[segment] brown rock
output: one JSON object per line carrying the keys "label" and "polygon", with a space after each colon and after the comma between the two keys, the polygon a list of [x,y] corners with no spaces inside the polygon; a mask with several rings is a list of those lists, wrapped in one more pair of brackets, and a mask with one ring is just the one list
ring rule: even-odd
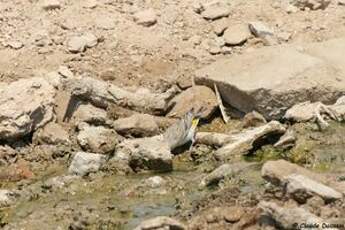
{"label": "brown rock", "polygon": [[255,111],[253,111],[251,112],[246,114],[244,118],[243,119],[243,128],[253,127],[257,127],[262,125],[266,123],[267,123],[266,119],[259,113]]}
{"label": "brown rock", "polygon": [[206,109],[202,114],[202,118],[206,118],[206,119],[210,117],[217,107],[217,101],[216,97],[214,93],[210,88],[203,86],[194,86],[181,93],[171,100],[170,105],[175,104],[172,109],[168,114],[169,117],[181,117],[193,108],[197,111],[198,109],[202,107]]}
{"label": "brown rock", "polygon": [[113,126],[116,131],[117,132],[122,135],[130,135],[138,137],[146,137],[153,136],[159,133],[159,128],[153,116],[152,115],[144,114],[136,114],[126,118],[124,118],[116,120],[113,124]]}
{"label": "brown rock", "polygon": [[230,207],[225,209],[224,212],[224,219],[228,222],[233,223],[238,222],[241,218],[243,216],[244,212],[243,208],[235,206],[234,207]]}
{"label": "brown rock", "polygon": [[240,45],[247,41],[247,40],[251,35],[247,25],[245,24],[236,24],[238,25],[229,26],[224,33],[223,37],[227,45]]}

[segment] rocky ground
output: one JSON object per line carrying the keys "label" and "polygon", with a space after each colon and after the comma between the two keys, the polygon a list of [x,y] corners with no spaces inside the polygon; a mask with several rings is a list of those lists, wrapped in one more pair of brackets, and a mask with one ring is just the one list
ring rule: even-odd
{"label": "rocky ground", "polygon": [[[345,86],[345,0],[213,0],[160,1],[62,0],[8,1],[0,0],[0,225],[2,229],[266,229],[292,229],[309,228],[345,229],[345,156],[344,152]],[[190,110],[202,109],[201,118],[196,132],[194,146],[177,146],[176,127]]]}

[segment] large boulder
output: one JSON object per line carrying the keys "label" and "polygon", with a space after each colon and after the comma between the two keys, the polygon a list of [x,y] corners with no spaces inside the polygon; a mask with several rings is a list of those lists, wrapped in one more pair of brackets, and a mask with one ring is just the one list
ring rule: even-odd
{"label": "large boulder", "polygon": [[266,47],[234,57],[219,60],[201,69],[196,72],[195,80],[197,84],[203,84],[212,87],[216,83],[223,100],[230,105],[239,110],[245,113],[255,110],[259,112],[267,119],[280,119],[284,114],[287,109],[297,103],[307,101],[320,101],[324,103],[332,103],[344,93],[345,87],[345,59],[341,57],[345,50],[345,39],[336,39],[325,42],[308,44],[303,46],[289,45],[270,47]]}
{"label": "large boulder", "polygon": [[172,171],[172,158],[173,156],[170,151],[170,147],[167,142],[165,142],[162,136],[153,136],[155,137],[143,138],[131,139],[127,139],[118,145],[115,154],[115,158],[119,161],[124,161],[128,162],[129,166],[135,171],[145,170],[164,171]]}
{"label": "large boulder", "polygon": [[54,99],[56,92],[56,90],[53,85],[43,78],[36,77],[34,78],[24,79],[16,81],[7,85],[3,85],[0,89],[0,140],[19,138],[29,134],[46,124],[54,118],[53,108],[54,106]]}

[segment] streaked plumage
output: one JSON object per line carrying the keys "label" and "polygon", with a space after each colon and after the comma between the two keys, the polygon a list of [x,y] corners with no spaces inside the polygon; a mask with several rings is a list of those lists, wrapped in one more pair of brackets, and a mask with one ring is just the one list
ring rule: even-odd
{"label": "streaked plumage", "polygon": [[184,115],[181,119],[167,129],[163,135],[164,139],[169,143],[171,151],[191,141],[193,146],[194,141],[196,128],[198,124],[199,120],[199,114],[195,114],[193,110]]}

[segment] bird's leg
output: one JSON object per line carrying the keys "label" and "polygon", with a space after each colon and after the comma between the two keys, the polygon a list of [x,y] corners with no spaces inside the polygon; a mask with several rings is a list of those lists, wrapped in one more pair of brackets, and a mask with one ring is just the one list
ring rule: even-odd
{"label": "bird's leg", "polygon": [[189,148],[189,152],[190,151],[193,149],[194,144],[196,140],[195,139],[195,135],[194,135],[191,140],[191,144]]}

